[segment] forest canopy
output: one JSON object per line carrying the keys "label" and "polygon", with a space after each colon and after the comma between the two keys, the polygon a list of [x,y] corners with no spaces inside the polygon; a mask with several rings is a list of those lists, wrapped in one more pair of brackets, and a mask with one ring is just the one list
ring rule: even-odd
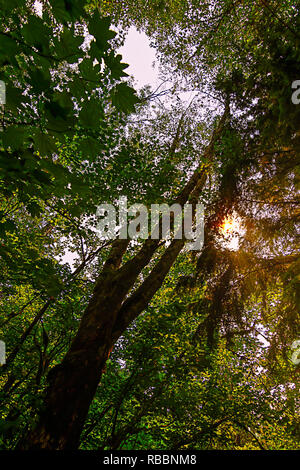
{"label": "forest canopy", "polygon": [[[300,1],[288,0],[91,0],[0,0],[0,330],[1,350],[0,383],[0,450],[294,450],[299,449],[300,279],[299,237],[300,195]],[[186,235],[177,239],[172,217],[170,239],[146,237],[121,237],[117,227],[114,239],[98,236],[100,204],[116,205],[122,196],[130,206],[152,208],[154,204],[192,206],[191,224],[195,228],[197,203],[204,207],[204,242],[200,250],[188,250]],[[138,87],[119,51],[132,28],[147,35],[158,59],[160,85]],[[158,232],[161,236],[162,219],[158,221]]]}

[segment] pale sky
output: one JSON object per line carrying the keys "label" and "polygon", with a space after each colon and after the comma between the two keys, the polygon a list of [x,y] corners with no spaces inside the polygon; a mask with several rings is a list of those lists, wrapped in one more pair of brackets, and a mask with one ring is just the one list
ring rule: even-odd
{"label": "pale sky", "polygon": [[156,59],[155,50],[150,47],[150,42],[145,33],[139,33],[133,26],[129,30],[124,46],[120,48],[118,52],[123,55],[123,62],[128,63],[129,67],[124,71],[133,76],[139,88],[149,83],[154,88],[159,85],[158,74],[158,67],[153,68],[153,63]]}

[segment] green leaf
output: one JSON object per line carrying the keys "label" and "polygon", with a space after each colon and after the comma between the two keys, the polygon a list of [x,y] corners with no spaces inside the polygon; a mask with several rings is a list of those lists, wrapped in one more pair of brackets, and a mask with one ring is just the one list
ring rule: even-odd
{"label": "green leaf", "polygon": [[13,86],[12,84],[8,82],[6,86],[6,109],[8,109],[12,111],[13,112],[17,112],[23,108],[25,104],[29,102],[30,101],[28,97],[27,97],[22,94],[22,90]]}
{"label": "green leaf", "polygon": [[43,21],[39,16],[31,15],[26,23],[21,30],[21,33],[25,40],[26,44],[36,47],[39,51],[45,53],[49,53],[49,39],[51,31],[49,27],[45,25]]}
{"label": "green leaf", "polygon": [[140,102],[139,98],[136,95],[134,89],[130,87],[126,83],[122,83],[117,85],[114,89],[112,93],[112,103],[117,109],[126,113],[135,112],[135,105]]}
{"label": "green leaf", "polygon": [[81,73],[82,78],[85,80],[98,83],[100,78],[100,65],[98,64],[93,65],[93,61],[92,59],[89,59],[82,61],[79,66],[79,69]]}
{"label": "green leaf", "polygon": [[107,56],[104,59],[107,66],[110,69],[111,73],[111,77],[117,79],[128,76],[128,74],[124,72],[124,69],[128,67],[128,64],[124,63],[121,62],[122,58],[122,56],[118,54],[116,56],[112,53]]}
{"label": "green leaf", "polygon": [[56,19],[61,22],[65,23],[73,19],[80,19],[80,16],[85,16],[84,3],[80,0],[51,0],[52,11]]}
{"label": "green leaf", "polygon": [[98,127],[99,123],[99,119],[101,118],[102,114],[102,110],[99,103],[95,100],[91,100],[86,103],[85,104],[81,111],[80,110],[79,118],[82,124],[87,127],[94,128]]}
{"label": "green leaf", "polygon": [[[38,216],[40,215],[42,211],[42,207],[36,202],[33,201],[27,204],[27,208],[29,212],[33,217]],[[33,256],[32,252],[31,255],[32,256]]]}
{"label": "green leaf", "polygon": [[116,36],[116,32],[109,30],[111,22],[109,17],[101,18],[97,15],[94,15],[89,22],[88,27],[90,34],[94,36],[96,40],[97,46],[102,50],[106,50],[109,46],[108,41],[112,39]]}
{"label": "green leaf", "polygon": [[4,237],[7,232],[13,232],[17,231],[17,227],[15,223],[11,220],[8,220],[0,224],[0,235]]}
{"label": "green leaf", "polygon": [[94,139],[90,137],[88,137],[81,142],[78,149],[82,151],[84,155],[88,155],[92,158],[96,157],[99,153],[99,148],[100,146],[98,142]]}
{"label": "green leaf", "polygon": [[0,7],[1,11],[10,11],[15,8],[19,8],[25,6],[26,0],[10,0],[10,2],[7,2],[7,0],[0,0]]}
{"label": "green leaf", "polygon": [[[6,61],[7,60],[14,63],[14,56],[18,54],[18,51],[20,54],[21,49],[18,44],[18,43],[13,37],[4,35],[1,35],[0,48],[0,56],[4,56]],[[11,33],[6,33],[9,34]]]}
{"label": "green leaf", "polygon": [[24,128],[20,127],[11,126],[4,130],[0,135],[1,138],[2,136],[2,140],[4,148],[6,149],[10,147],[12,150],[16,150],[22,147],[24,138]]}
{"label": "green leaf", "polygon": [[38,131],[34,133],[33,138],[35,146],[35,151],[39,153],[42,156],[47,156],[52,155],[52,154],[57,152],[57,148],[54,141],[53,137],[50,136],[40,131]]}
{"label": "green leaf", "polygon": [[50,73],[47,69],[47,71],[36,68],[29,70],[30,79],[28,80],[32,87],[32,93],[35,94],[48,93],[51,88],[51,80]]}
{"label": "green leaf", "polygon": [[74,36],[74,30],[65,28],[59,39],[54,41],[56,55],[59,59],[63,60],[67,60],[67,62],[72,63],[76,62],[82,54],[82,50],[78,48],[83,44],[84,38],[80,36]]}

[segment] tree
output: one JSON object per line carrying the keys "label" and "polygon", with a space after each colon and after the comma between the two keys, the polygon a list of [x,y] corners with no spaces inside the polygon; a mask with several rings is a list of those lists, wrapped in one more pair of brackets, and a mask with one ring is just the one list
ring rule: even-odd
{"label": "tree", "polygon": [[[289,84],[298,71],[297,48],[293,48],[297,21],[293,1],[275,14],[270,1],[263,9],[258,2],[200,4],[196,2],[164,2],[140,14],[129,2],[118,2],[127,22],[142,26],[153,36],[161,55],[166,74],[188,77],[190,83],[182,83],[182,89],[202,87],[202,95],[186,110],[159,111],[153,123],[142,124],[143,117],[149,118],[146,95],[141,94],[134,123],[129,123],[123,112],[132,112],[138,101],[130,87],[121,81],[124,66],[108,42],[114,35],[109,29],[109,21],[73,2],[71,11],[52,1],[40,18],[18,2],[4,36],[8,38],[3,67],[7,75],[14,68],[15,84],[25,92],[29,86],[31,103],[27,111],[16,108],[13,122],[5,123],[3,154],[20,162],[25,150],[30,153],[27,175],[32,186],[25,192],[22,166],[6,168],[4,176],[15,196],[5,208],[5,217],[14,213],[14,222],[28,224],[36,217],[31,231],[33,248],[27,249],[26,229],[19,240],[9,234],[9,247],[19,247],[18,259],[6,254],[4,269],[16,277],[5,286],[25,321],[26,308],[35,313],[26,329],[19,321],[20,338],[11,352],[10,368],[17,356],[21,366],[27,339],[36,357],[32,373],[38,386],[43,385],[48,368],[47,387],[37,422],[27,437],[22,430],[20,448],[70,449],[78,447],[90,405],[91,409],[82,440],[84,447],[93,429],[98,429],[101,445],[106,448],[134,447],[261,448],[292,447],[295,428],[292,412],[295,402],[293,375],[294,369],[288,358],[288,348],[297,334],[298,285],[297,198],[290,195],[299,185],[297,121],[300,111],[291,105]],[[115,200],[122,190],[131,200],[148,203],[160,201],[196,204],[200,198],[207,206],[206,241],[203,251],[191,257],[184,251],[185,240],[173,239],[168,246],[157,239],[134,244],[118,238],[111,246],[99,243],[85,221],[92,221],[96,205],[106,199]],[[237,213],[247,229],[237,253],[231,253],[219,232],[223,219]],[[42,145],[31,126],[17,143],[9,133],[9,126],[30,126],[30,121],[22,122],[27,112],[38,114],[34,119],[57,150]],[[35,68],[45,70],[51,94],[39,90],[40,82],[22,76],[18,60],[36,61]],[[196,112],[203,94],[212,95],[221,105],[206,124]],[[56,254],[62,255],[65,245],[81,254],[74,273],[55,261]],[[46,27],[53,30],[47,45],[41,45],[27,32]],[[28,395],[25,384],[12,374],[5,377],[4,391],[20,388]],[[175,304],[166,309],[163,301],[167,283],[171,284]],[[86,50],[80,48],[86,27],[95,39]],[[271,341],[266,354],[262,352],[257,341],[262,333]],[[10,65],[5,62],[18,43],[22,52]],[[100,13],[111,12],[115,2],[102,2]],[[53,44],[63,45],[71,54],[60,56]],[[176,407],[191,416],[189,423],[177,416]],[[44,253],[45,241],[56,246],[48,257]],[[5,220],[4,232],[16,232],[15,226]],[[284,387],[285,401],[275,394],[274,388]],[[181,316],[182,331],[176,333],[176,314]],[[15,285],[24,276],[20,300]],[[92,99],[78,85],[85,80]],[[153,367],[146,363],[148,344]],[[49,69],[59,61],[59,75]],[[38,237],[41,224],[48,238]],[[12,322],[18,316],[6,307]],[[282,53],[288,53],[288,67],[282,59]],[[62,233],[70,237],[66,245],[61,240]],[[30,300],[24,298],[25,285],[30,292]],[[74,60],[72,68],[64,62],[70,57]],[[293,123],[283,119],[291,111]],[[149,419],[155,430],[147,434]],[[274,424],[279,415],[284,419],[278,426]],[[7,415],[15,419],[13,405]],[[129,181],[134,183],[132,192],[126,187]],[[32,259],[41,273],[32,270]],[[185,343],[182,349],[177,346],[179,338]],[[107,67],[108,79],[99,65]],[[71,333],[59,336],[69,326]],[[56,198],[49,202],[50,189]],[[169,391],[161,398],[163,386]],[[12,31],[14,22],[22,26]],[[187,407],[189,399],[198,401]],[[245,347],[251,351],[245,359]]]}

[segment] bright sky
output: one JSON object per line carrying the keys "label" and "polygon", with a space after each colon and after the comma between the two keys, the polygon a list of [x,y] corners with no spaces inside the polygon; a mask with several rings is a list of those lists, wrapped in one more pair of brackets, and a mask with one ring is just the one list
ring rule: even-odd
{"label": "bright sky", "polygon": [[158,74],[158,68],[157,66],[153,68],[153,63],[156,59],[155,50],[150,47],[150,42],[144,32],[138,32],[135,28],[131,27],[129,30],[124,46],[118,51],[123,57],[123,62],[128,63],[129,67],[124,71],[133,76],[139,88],[149,83],[154,88],[159,85]]}

